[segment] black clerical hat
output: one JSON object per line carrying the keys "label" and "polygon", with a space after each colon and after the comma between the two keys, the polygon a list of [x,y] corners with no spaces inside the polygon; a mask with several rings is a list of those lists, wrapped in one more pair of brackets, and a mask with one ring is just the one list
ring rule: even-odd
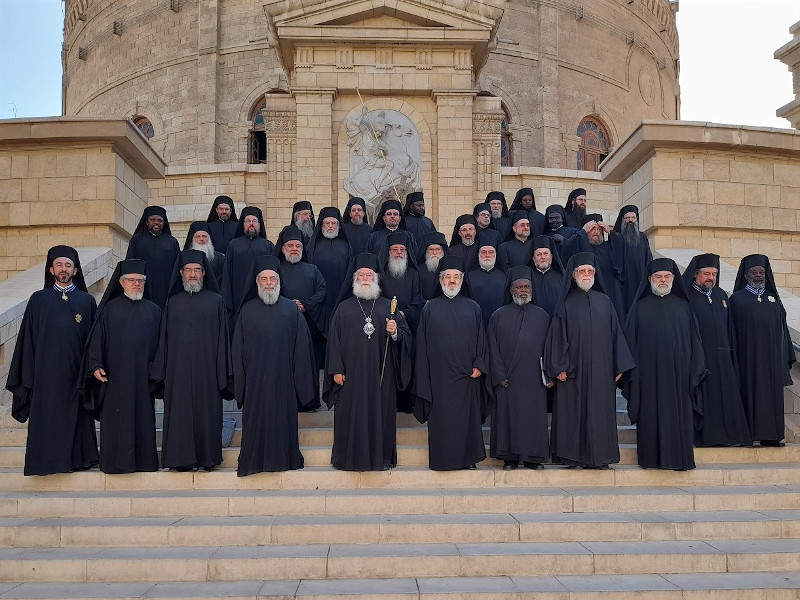
{"label": "black clerical hat", "polygon": [[368,220],[366,203],[363,198],[357,197],[351,197],[348,201],[346,208],[342,217],[342,222],[346,224],[351,222],[350,211],[353,205],[357,205],[361,206],[365,214],[364,219],[364,223],[368,223]]}
{"label": "black clerical hat", "polygon": [[401,215],[398,229],[407,229],[403,212],[403,205],[397,200],[392,199],[384,201],[380,208],[373,227],[373,231],[386,230],[386,225],[383,219],[385,213],[389,210],[397,210]]}
{"label": "black clerical hat", "polygon": [[311,249],[317,239],[324,236],[322,234],[322,228],[324,220],[328,218],[335,218],[339,223],[339,233],[337,234],[337,238],[348,241],[345,229],[342,226],[344,221],[341,213],[337,207],[329,206],[321,209],[314,230],[314,234],[309,244],[309,254],[312,254]]}
{"label": "black clerical hat", "polygon": [[438,273],[442,273],[447,270],[457,269],[463,273],[466,273],[465,263],[462,257],[457,255],[446,255],[440,259],[438,267]]}
{"label": "black clerical hat", "polygon": [[314,213],[312,205],[309,201],[299,201],[294,203],[291,214],[290,225],[293,225],[295,222],[295,214],[300,211],[307,210],[311,212],[311,217],[310,221],[313,227],[317,226]]}
{"label": "black clerical hat", "polygon": [[307,249],[303,233],[300,229],[293,225],[288,225],[282,229],[276,242],[275,246],[275,250],[278,255],[281,262],[285,260],[283,249],[284,244],[291,241],[298,241],[302,244],[301,261],[307,262]]}
{"label": "black clerical hat", "polygon": [[281,265],[279,260],[276,256],[270,255],[260,255],[254,259],[248,271],[245,282],[244,292],[239,305],[236,310],[236,320],[238,320],[238,316],[243,306],[249,301],[258,297],[258,287],[256,281],[257,276],[263,271],[267,270],[271,270],[277,273],[279,278],[281,277]]}
{"label": "black clerical hat", "polygon": [[71,282],[80,290],[86,292],[87,288],[78,253],[76,249],[70,246],[62,245],[58,245],[49,249],[45,264],[44,289],[52,288],[55,283],[55,276],[49,272],[54,260],[58,258],[65,258],[70,259],[77,271]]}
{"label": "black clerical hat", "polygon": [[131,258],[133,259],[126,259],[118,263],[120,276],[132,274],[139,274],[146,275],[147,273],[146,261],[139,259]]}
{"label": "black clerical hat", "polygon": [[565,301],[569,292],[573,289],[578,289],[572,274],[575,269],[584,265],[590,265],[595,268],[594,283],[592,290],[605,294],[605,286],[602,272],[599,267],[596,256],[593,252],[578,252],[571,257],[566,265],[558,300],[555,305],[554,314],[560,315],[563,319],[565,315]]}
{"label": "black clerical hat", "polygon": [[190,225],[185,241],[183,248],[185,250],[190,249],[192,245],[194,236],[198,231],[204,231],[211,237],[209,226],[207,221],[193,221]]}
{"label": "black clerical hat", "polygon": [[411,205],[416,202],[420,201],[424,203],[424,195],[422,191],[415,191],[407,194],[405,201],[405,205],[403,211],[403,215],[408,215],[411,209]]}
{"label": "black clerical hat", "polygon": [[504,304],[511,304],[513,301],[510,289],[511,285],[516,281],[522,279],[528,280],[531,284],[531,302],[534,302],[533,277],[532,269],[529,266],[521,265],[510,268],[507,273],[505,290],[504,295]]}
{"label": "black clerical hat", "polygon": [[[183,284],[180,270],[186,265],[192,263],[201,265],[204,270],[203,281],[203,288],[212,292],[219,293],[219,288],[212,268],[205,253],[199,250],[185,249],[179,254],[174,266],[170,281],[170,285],[168,298],[175,294],[183,291]],[[165,312],[168,305],[165,308]]]}
{"label": "black clerical hat", "polygon": [[163,207],[154,205],[146,207],[134,232],[134,234],[148,231],[147,221],[150,216],[158,216],[162,217],[163,221],[162,233],[165,234],[171,235],[171,231],[169,222],[166,211]]}
{"label": "black clerical hat", "polygon": [[216,208],[221,204],[227,204],[231,209],[231,215],[229,220],[236,222],[237,218],[234,202],[229,196],[221,195],[215,198],[207,218],[207,222],[217,221],[220,220],[216,212]]}
{"label": "black clerical hat", "polygon": [[501,217],[508,217],[508,208],[506,199],[504,194],[500,191],[490,191],[486,196],[485,202],[488,204],[492,200],[500,200],[502,204],[502,213]]}
{"label": "black clerical hat", "polygon": [[[111,300],[125,293],[119,281],[122,276],[132,274],[140,274],[147,277],[147,265],[146,261],[139,259],[126,259],[117,263],[116,267],[109,280],[109,283],[98,306],[98,308],[95,318],[95,322],[104,308],[110,300]],[[143,291],[143,299],[150,300],[150,282],[146,279]]]}
{"label": "black clerical hat", "polygon": [[776,298],[778,302],[781,302],[775,282],[769,259],[766,255],[760,254],[752,254],[744,257],[740,263],[733,291],[735,292],[746,287],[747,283],[745,276],[748,270],[753,267],[760,266],[765,268],[765,289],[772,293]]}
{"label": "black clerical hat", "polygon": [[355,274],[359,269],[366,268],[371,270],[378,274],[381,272],[378,258],[375,254],[363,252],[352,257],[348,266],[347,272],[343,280],[338,298],[336,303],[337,305],[346,299],[352,296],[352,287]]}
{"label": "black clerical hat", "polygon": [[657,258],[650,261],[647,266],[638,287],[633,303],[629,312],[629,319],[631,314],[635,312],[634,308],[637,301],[646,295],[651,295],[652,293],[649,277],[655,273],[661,271],[668,271],[672,273],[674,277],[671,293],[688,300],[688,296],[683,278],[674,260],[667,258]]}
{"label": "black clerical hat", "polygon": [[247,216],[254,216],[259,220],[260,228],[258,235],[266,240],[266,229],[263,214],[260,208],[253,206],[247,206],[242,211],[239,219],[234,237],[236,238],[244,235],[244,221]]}
{"label": "black clerical hat", "polygon": [[453,246],[462,242],[461,238],[458,233],[460,228],[464,225],[468,224],[472,224],[476,229],[477,234],[477,223],[475,217],[471,215],[467,214],[463,214],[458,217],[454,225],[453,232],[451,239],[450,246]]}
{"label": "black clerical hat", "polygon": [[552,263],[550,268],[555,270],[563,274],[564,268],[559,254],[556,248],[554,240],[550,237],[546,235],[541,235],[533,238],[533,246],[531,252],[531,259],[529,265],[534,269],[536,266],[533,260],[533,253],[542,248],[547,248],[550,250],[552,257]]}
{"label": "black clerical hat", "polygon": [[524,209],[521,203],[523,196],[529,195],[533,198],[532,210],[536,210],[535,197],[533,190],[529,187],[519,189],[516,193],[515,198],[509,210],[528,210]]}
{"label": "black clerical hat", "polygon": [[636,214],[637,220],[638,222],[639,214],[639,209],[634,205],[626,205],[621,208],[618,214],[613,230],[620,234],[624,216],[625,215],[632,212]]}

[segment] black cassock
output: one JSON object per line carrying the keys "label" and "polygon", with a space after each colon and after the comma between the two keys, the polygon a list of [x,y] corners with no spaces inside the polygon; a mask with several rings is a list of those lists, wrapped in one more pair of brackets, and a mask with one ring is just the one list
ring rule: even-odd
{"label": "black cassock", "polygon": [[147,283],[152,301],[162,309],[166,304],[173,268],[180,250],[178,242],[172,235],[165,233],[155,236],[148,231],[143,231],[132,236],[127,249],[126,259],[134,258],[146,261],[147,265]]}
{"label": "black cassock", "polygon": [[[480,247],[479,243],[477,241],[470,246],[466,246],[462,243],[457,243],[449,247],[447,254],[461,257],[463,259],[467,272],[479,268],[478,255]],[[500,261],[500,256],[498,252],[497,260]]]}
{"label": "black cassock", "polygon": [[222,221],[217,219],[207,223],[210,236],[214,245],[215,250],[225,254],[229,243],[233,240],[237,230],[238,222],[235,220]]}
{"label": "black cassock", "polygon": [[479,247],[484,244],[495,245],[496,249],[502,244],[503,240],[498,232],[494,229],[490,227],[484,229],[479,227],[477,229],[477,242]]}
{"label": "black cassock", "polygon": [[504,302],[506,283],[506,275],[500,268],[494,268],[489,271],[479,268],[468,273],[467,277],[472,298],[481,308],[484,327],[488,327],[489,320],[493,312],[502,306]]}
{"label": "black cassock", "polygon": [[280,297],[275,305],[267,305],[258,297],[243,304],[232,338],[231,351],[234,371],[235,397],[242,410],[242,444],[238,464],[238,475],[243,476],[260,472],[271,472],[303,468],[303,457],[299,448],[298,417],[298,405],[308,406],[316,399],[318,386],[311,339],[306,322],[296,305],[290,300]]}
{"label": "black cassock", "polygon": [[693,288],[688,289],[689,301],[697,321],[704,352],[708,374],[701,384],[703,403],[703,418],[701,427],[695,431],[695,442],[696,446],[733,445],[751,445],[752,441],[739,389],[739,377],[733,361],[734,357],[731,336],[728,302],[728,295],[716,285],[712,290],[711,303],[705,294]]}
{"label": "black cassock", "polygon": [[418,271],[422,296],[425,301],[432,299],[440,285],[438,270],[431,272],[428,269],[423,260],[419,265]]}
{"label": "black cassock", "polygon": [[554,312],[562,284],[563,274],[556,269],[552,267],[543,273],[534,267],[532,267],[533,277],[534,303],[544,309],[551,317]]}
{"label": "black cassock", "polygon": [[230,241],[225,257],[222,284],[220,291],[231,319],[231,331],[233,327],[232,318],[239,308],[245,289],[247,275],[254,260],[257,256],[270,255],[274,254],[274,245],[268,240],[258,236],[251,240],[246,236],[241,236]]}
{"label": "black cassock", "polygon": [[482,414],[485,410],[484,377],[471,378],[473,368],[478,368],[485,375],[488,371],[488,354],[480,306],[472,300],[460,294],[451,299],[441,295],[425,304],[417,333],[415,373],[412,391],[417,398],[414,409],[418,421],[428,423],[429,467],[434,470],[456,470],[477,463],[485,458],[485,449],[482,432]]}
{"label": "black cassock", "polygon": [[551,432],[551,452],[555,461],[588,466],[601,466],[619,462],[619,449],[617,433],[615,376],[628,370],[635,365],[611,302],[606,294],[593,290],[586,293],[574,287],[565,298],[565,319],[557,311],[552,318],[545,347],[545,368],[548,376],[554,379],[563,371],[569,376],[565,382],[556,381]]}
{"label": "black cassock", "polygon": [[348,222],[341,224],[344,230],[351,247],[354,255],[366,252],[367,243],[372,232],[372,227],[364,222],[360,225],[356,225],[350,222]]}
{"label": "black cassock", "polygon": [[212,269],[218,288],[221,286],[224,266],[225,259],[225,255],[215,250],[214,255],[214,259],[211,263]]}
{"label": "black cassock", "polygon": [[732,293],[729,301],[734,332],[736,360],[739,368],[740,390],[753,440],[780,441],[785,435],[783,387],[791,384],[790,370],[795,358],[786,326],[786,313],[781,303],[766,289],[759,303],[756,295],[744,289]]}
{"label": "black cassock", "polygon": [[81,404],[76,385],[81,378],[80,367],[84,345],[97,307],[91,295],[77,289],[67,293],[68,301],[63,301],[61,293],[51,288],[35,292],[28,302],[18,334],[6,386],[13,393],[12,416],[19,422],[28,422],[24,475],[43,475],[66,472],[89,467],[98,463],[97,447],[94,420],[91,415]]}
{"label": "black cassock", "polygon": [[420,277],[416,268],[408,266],[405,275],[401,278],[395,278],[387,272],[381,273],[380,284],[383,296],[389,299],[396,296],[398,301],[397,310],[402,312],[411,330],[416,332],[424,302],[421,289]]}
{"label": "black cassock", "polygon": [[626,315],[622,288],[623,272],[625,261],[625,242],[621,235],[613,231],[609,235],[608,240],[597,246],[590,244],[587,233],[581,228],[577,234],[562,242],[561,247],[564,253],[564,262],[566,263],[570,257],[579,252],[591,252],[595,255],[599,269],[602,273],[605,293],[610,298],[617,313],[618,321],[624,322]]}
{"label": "black cassock", "polygon": [[[405,389],[410,382],[412,367],[412,334],[404,318],[397,313],[398,340],[387,343],[386,321],[390,313],[390,300],[380,296],[373,302],[351,296],[341,302],[334,312],[329,333],[323,394],[326,404],[334,410],[334,438],[331,462],[338,469],[356,471],[379,470],[396,465],[396,407],[398,390]],[[371,316],[376,328],[369,338],[364,331],[365,315]],[[333,374],[345,374],[344,385],[340,386],[333,382]],[[381,373],[385,352],[386,360],[381,381]]]}
{"label": "black cassock", "polygon": [[701,340],[688,301],[674,293],[661,297],[647,293],[632,306],[625,333],[637,366],[623,376],[622,391],[628,402],[628,412],[631,422],[637,426],[637,453],[639,465],[646,468],[687,470],[695,467],[693,448],[695,419],[699,419],[703,413],[699,386],[705,374],[705,362]]}
{"label": "black cassock", "polygon": [[533,253],[533,237],[529,237],[523,242],[515,238],[510,240],[503,242],[498,250],[498,264],[507,270],[511,267],[528,265]]}
{"label": "black cassock", "polygon": [[222,399],[227,390],[232,373],[230,363],[228,345],[227,314],[221,297],[217,293],[204,289],[197,293],[190,294],[184,291],[171,295],[162,321],[159,345],[151,374],[153,381],[164,382],[164,410],[161,463],[163,467],[212,467],[222,463]]}
{"label": "black cassock", "polygon": [[417,216],[409,213],[404,215],[404,218],[407,230],[412,234],[415,240],[417,247],[422,247],[423,243],[423,238],[425,234],[435,232],[436,228],[431,219],[425,216]]}
{"label": "black cassock", "polygon": [[[503,460],[539,463],[546,461],[549,455],[547,404],[547,388],[543,382],[540,364],[550,320],[549,315],[538,306],[530,303],[523,306],[511,304],[499,308],[491,317],[487,334],[490,357],[489,383],[493,391],[494,399],[491,416],[490,456]],[[502,387],[501,382],[508,380],[508,387]]]}
{"label": "black cassock", "polygon": [[326,295],[325,302],[323,328],[322,334],[327,337],[330,320],[346,276],[352,253],[350,245],[346,240],[339,237],[328,239],[321,235],[317,235],[310,243],[307,256],[308,262],[316,266],[324,278]]}
{"label": "black cassock", "polygon": [[640,241],[638,245],[633,246],[625,242],[625,248],[623,268],[622,274],[623,280],[621,287],[626,314],[636,298],[636,294],[645,272],[646,267],[652,260],[652,254],[650,248],[648,239],[646,234],[639,232]]}
{"label": "black cassock", "polygon": [[[158,469],[154,405],[155,390],[149,376],[158,344],[161,310],[153,303],[147,300],[133,301],[122,294],[110,300],[99,314],[88,339],[84,361],[88,392],[84,402],[93,410],[100,410],[100,469],[106,473],[128,473],[136,471],[154,471]],[[98,382],[92,375],[97,368],[103,368],[108,379],[106,383]]]}
{"label": "black cassock", "polygon": [[495,229],[501,237],[501,239],[506,239],[510,233],[512,228],[511,223],[510,217],[506,216],[498,218],[492,217],[492,222]]}

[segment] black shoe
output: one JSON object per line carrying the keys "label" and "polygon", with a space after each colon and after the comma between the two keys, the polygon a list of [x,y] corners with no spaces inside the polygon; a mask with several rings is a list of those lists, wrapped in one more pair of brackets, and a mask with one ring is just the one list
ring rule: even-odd
{"label": "black shoe", "polygon": [[541,463],[532,462],[524,461],[524,467],[528,469],[534,470],[541,469],[543,468],[541,464]]}
{"label": "black shoe", "polygon": [[207,472],[211,472],[215,470],[215,466],[213,465],[211,466],[209,466],[203,467],[203,470]]}
{"label": "black shoe", "polygon": [[783,442],[778,441],[774,440],[761,440],[760,445],[764,447],[785,447],[785,443]]}
{"label": "black shoe", "polygon": [[476,468],[477,468],[475,464],[471,464],[466,466],[461,470],[476,470]]}
{"label": "black shoe", "polygon": [[514,461],[504,461],[503,470],[508,471],[512,470],[516,470],[518,467],[518,462]]}

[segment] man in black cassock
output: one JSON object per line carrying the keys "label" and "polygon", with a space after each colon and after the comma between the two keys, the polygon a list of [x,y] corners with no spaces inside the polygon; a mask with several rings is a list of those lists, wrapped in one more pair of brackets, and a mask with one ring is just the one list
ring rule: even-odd
{"label": "man in black cassock", "polygon": [[24,475],[43,475],[88,469],[99,462],[94,422],[90,413],[82,406],[76,387],[81,376],[80,367],[83,349],[96,309],[94,298],[87,291],[77,251],[70,246],[55,246],[47,252],[43,289],[34,293],[28,301],[18,334],[5,387],[13,394],[11,416],[20,423],[28,422]]}
{"label": "man in black cassock", "polygon": [[318,383],[311,338],[303,315],[292,301],[281,296],[281,266],[276,256],[258,256],[251,266],[247,279],[242,306],[232,337],[231,352],[234,374],[235,397],[242,412],[242,441],[237,473],[240,477],[255,473],[282,471],[302,468],[304,463],[299,446],[298,407],[312,404],[317,397]]}
{"label": "man in black cassock", "polygon": [[304,245],[307,246],[310,240],[313,236],[316,223],[312,205],[309,201],[299,201],[294,203],[292,210],[292,217],[289,225],[297,228],[302,232]]}
{"label": "man in black cassock", "polygon": [[210,235],[209,223],[202,221],[195,221],[190,225],[184,245],[183,250],[199,250],[206,256],[216,281],[217,291],[221,284],[225,258],[224,254],[216,250]]}
{"label": "man in black cassock", "polygon": [[481,307],[484,327],[487,327],[492,313],[503,305],[505,297],[506,273],[497,263],[497,247],[492,243],[479,237],[477,243],[479,247],[478,257],[479,267],[467,273],[467,280],[472,299]]}
{"label": "man in black cassock", "polygon": [[625,326],[625,335],[637,366],[625,374],[621,382],[622,393],[628,401],[628,412],[631,423],[636,424],[638,464],[643,467],[677,470],[687,470],[695,468],[693,449],[695,422],[703,417],[700,383],[705,376],[705,360],[701,341],[680,272],[672,259],[660,258],[651,261],[647,267]]}
{"label": "man in black cassock", "polygon": [[82,365],[86,391],[84,403],[90,410],[99,411],[100,431],[100,469],[106,473],[129,473],[139,471],[156,471],[158,467],[154,404],[156,387],[149,377],[158,345],[161,309],[147,298],[147,267],[145,262],[137,259],[127,259],[118,263],[97,311],[97,317],[88,338]]}
{"label": "man in black cassock", "polygon": [[366,213],[366,202],[361,198],[352,196],[349,200],[342,218],[342,226],[345,233],[350,244],[354,255],[365,252],[367,243],[372,231],[372,226],[368,224]]}
{"label": "man in black cassock", "polygon": [[[587,221],[576,234],[562,243],[563,256],[570,257],[577,252],[592,252],[597,257],[597,267],[603,273],[604,292],[611,300],[616,310],[619,321],[624,322],[626,313],[622,289],[624,278],[624,270],[626,249],[624,240],[620,234],[610,229],[604,222],[601,214],[595,213],[586,216]],[[604,234],[609,236],[606,241]]]}
{"label": "man in black cassock", "polygon": [[[279,257],[281,264],[281,295],[293,301],[304,316],[313,341],[317,368],[321,369],[324,364],[325,337],[323,332],[327,330],[329,318],[326,305],[326,284],[324,276],[315,265],[308,263],[304,248],[303,235],[295,226],[287,226],[281,231],[278,241]],[[320,405],[318,393],[315,402],[303,405],[301,409],[307,411],[316,410]]]}
{"label": "man in black cassock", "polygon": [[587,191],[583,188],[576,188],[570,192],[567,202],[564,207],[566,218],[564,225],[578,230],[584,225],[586,215]]}
{"label": "man in black cassock", "polygon": [[609,464],[620,462],[616,416],[616,382],[627,371],[635,366],[612,303],[603,290],[603,276],[594,253],[575,254],[567,265],[560,295],[552,318],[545,345],[544,363],[547,376],[556,380],[551,429],[551,453],[554,461],[574,467],[606,468]]}
{"label": "man in black cassock", "polygon": [[740,392],[743,401],[752,439],[759,441],[762,446],[781,446],[785,433],[783,387],[792,384],[790,371],[795,359],[795,354],[787,328],[786,313],[777,290],[768,257],[759,254],[743,257],[739,267],[733,293],[729,301],[734,334],[736,359],[739,369]]}
{"label": "man in black cassock", "polygon": [[511,212],[511,220],[512,228],[510,233],[501,245],[499,249],[499,260],[504,269],[508,269],[515,266],[521,266],[528,265],[532,254],[532,246],[531,229],[527,211],[519,211]]}
{"label": "man in black cassock", "polygon": [[235,237],[236,233],[238,220],[235,209],[234,202],[229,196],[222,195],[215,198],[213,205],[206,220],[209,226],[208,230],[216,250],[224,254],[227,252],[227,247],[230,241]]}
{"label": "man in black cassock", "polygon": [[404,217],[407,229],[414,237],[417,247],[421,246],[425,234],[435,232],[436,228],[431,219],[425,216],[425,203],[423,191],[409,193],[406,197],[406,201],[403,212]]}
{"label": "man in black cassock", "polygon": [[555,250],[554,241],[548,236],[544,235],[536,237],[533,241],[533,251],[530,263],[532,270],[532,279],[534,291],[533,302],[538,306],[544,309],[551,317],[553,313],[561,290],[564,270],[559,257]]}
{"label": "man in black cassock", "polygon": [[468,272],[478,267],[477,225],[475,218],[471,215],[464,214],[459,216],[456,220],[447,254],[460,257],[463,261]]}
{"label": "man in black cassock", "polygon": [[639,210],[635,205],[626,205],[620,209],[613,231],[621,235],[625,243],[622,290],[624,305],[626,314],[633,302],[643,277],[645,269],[652,259],[652,255],[647,235],[639,230]]}
{"label": "man in black cassock", "polygon": [[413,257],[416,256],[418,250],[415,238],[407,229],[405,218],[402,213],[403,208],[398,200],[387,200],[381,206],[366,247],[366,252],[378,255],[389,234],[396,231],[403,232],[400,234],[408,237],[407,246]]}
{"label": "man in black cassock", "polygon": [[396,405],[398,393],[410,384],[412,363],[412,335],[401,313],[391,314],[391,302],[380,294],[380,277],[377,257],[363,252],[353,258],[339,303],[332,317],[328,342],[323,393],[326,404],[334,410],[334,438],[331,462],[334,468],[353,471],[385,470],[396,466]]}
{"label": "man in black cassock", "polygon": [[474,469],[476,463],[486,458],[482,430],[486,402],[483,375],[488,372],[488,356],[480,306],[469,298],[468,285],[464,285],[464,262],[459,256],[447,255],[439,261],[440,294],[425,305],[417,334],[415,372],[412,392],[416,396],[414,414],[421,423],[428,422],[429,467],[434,470]]}
{"label": "man in black cassock", "polygon": [[422,248],[424,253],[419,260],[419,273],[422,295],[425,301],[432,299],[436,291],[439,287],[438,276],[438,264],[440,260],[447,253],[448,247],[444,234],[437,232],[433,232],[425,235],[423,239]]}
{"label": "man in black cassock", "polygon": [[509,210],[510,213],[520,210],[528,214],[528,218],[530,226],[530,236],[533,237],[543,234],[546,224],[546,219],[544,215],[536,209],[535,198],[532,188],[527,187],[520,189],[516,192],[515,198]]}
{"label": "man in black cassock", "polygon": [[563,264],[568,258],[565,259],[562,247],[562,242],[576,234],[578,230],[574,228],[563,225],[566,221],[566,213],[561,205],[555,204],[547,207],[545,214],[547,220],[547,224],[544,231],[544,235],[550,237],[553,241],[558,254]]}
{"label": "man in black cassock", "polygon": [[690,305],[695,316],[704,350],[707,374],[700,387],[703,401],[703,418],[699,428],[695,429],[694,442],[696,446],[752,446],[752,441],[739,388],[739,375],[734,363],[734,353],[731,338],[731,325],[728,295],[716,284],[720,265],[719,256],[715,254],[701,254],[692,258],[683,275]]}
{"label": "man in black cassock", "polygon": [[380,267],[381,291],[382,295],[388,299],[397,298],[397,310],[406,320],[412,332],[416,330],[424,303],[422,296],[420,280],[416,262],[409,254],[406,243],[408,237],[398,232],[394,232],[387,237],[378,259]]}
{"label": "man in black cassock", "polygon": [[227,313],[205,254],[197,250],[183,250],[176,261],[169,297],[162,317],[159,344],[151,374],[153,381],[163,384],[164,411],[161,462],[162,467],[184,471],[200,467],[209,472],[222,462],[222,399],[231,398],[232,370],[229,353],[229,340],[227,324]]}
{"label": "man in black cassock", "polygon": [[266,230],[261,209],[249,206],[243,209],[239,220],[235,237],[229,244],[225,257],[222,282],[220,293],[225,303],[229,316],[229,331],[233,330],[235,316],[240,306],[250,267],[257,256],[270,255],[274,253],[274,245],[266,237]]}
{"label": "man in black cassock", "polygon": [[159,206],[150,206],[145,209],[138,225],[129,243],[125,259],[139,259],[147,262],[149,279],[148,283],[150,299],[162,309],[166,303],[173,266],[180,250],[177,240],[172,236],[168,219],[164,208]]}
{"label": "man in black cassock", "polygon": [[504,290],[504,305],[491,316],[487,334],[490,362],[488,379],[494,398],[491,414],[490,456],[504,461],[504,470],[516,470],[521,460],[526,468],[537,469],[549,456],[547,389],[555,384],[552,380],[543,376],[541,367],[545,341],[550,321],[549,315],[533,303],[532,273],[529,266],[511,268]]}
{"label": "man in black cassock", "polygon": [[491,217],[491,209],[488,203],[483,202],[474,206],[472,214],[476,221],[476,227],[477,237],[494,244],[495,248],[499,248],[503,241],[500,235],[497,231]]}
{"label": "man in black cassock", "polygon": [[511,225],[507,203],[505,196],[502,191],[491,191],[487,194],[485,202],[490,206],[492,222],[496,230],[504,241],[511,231]]}

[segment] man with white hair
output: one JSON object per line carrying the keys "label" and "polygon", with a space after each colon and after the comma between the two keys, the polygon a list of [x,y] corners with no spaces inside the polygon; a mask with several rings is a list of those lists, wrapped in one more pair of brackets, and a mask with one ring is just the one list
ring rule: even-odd
{"label": "man with white hair", "polygon": [[292,218],[289,224],[298,228],[303,233],[303,242],[307,245],[313,235],[316,223],[312,205],[309,201],[299,201],[294,203],[292,210]]}
{"label": "man with white hair", "polygon": [[622,381],[622,391],[628,402],[628,413],[631,421],[637,427],[637,453],[639,465],[645,468],[686,470],[695,468],[693,449],[694,439],[694,424],[702,418],[702,403],[700,385],[706,374],[705,358],[698,329],[679,270],[672,259],[660,258],[651,261],[647,267],[625,326],[625,334],[637,366],[626,373]]}
{"label": "man with white hair", "polygon": [[271,472],[302,468],[304,463],[299,447],[298,406],[310,405],[316,399],[318,386],[311,339],[305,319],[295,303],[281,295],[281,265],[275,256],[260,256],[255,258],[250,270],[241,308],[232,337],[231,350],[234,373],[235,397],[242,411],[242,442],[237,472],[240,477],[260,472]]}
{"label": "man with white hair", "polygon": [[211,237],[211,230],[208,222],[201,221],[195,221],[190,225],[184,245],[183,250],[187,250],[192,249],[201,251],[206,257],[210,265],[217,284],[218,289],[221,283],[225,258],[224,253],[217,251]]}
{"label": "man with white hair", "polygon": [[469,285],[464,286],[465,268],[463,260],[459,256],[447,255],[439,261],[440,294],[425,305],[417,334],[415,372],[412,392],[416,397],[414,413],[419,421],[428,423],[429,467],[434,470],[474,469],[476,464],[486,458],[481,425],[487,409],[483,375],[488,371],[488,358],[481,307],[469,297]]}
{"label": "man with white hair", "polygon": [[498,250],[493,240],[479,236],[478,240],[479,250],[478,257],[479,267],[468,272],[467,279],[473,300],[478,303],[482,311],[484,326],[487,327],[492,313],[503,305],[505,293],[506,273],[498,264]]}
{"label": "man with white hair", "polygon": [[379,262],[381,266],[382,294],[387,298],[397,297],[399,311],[407,321],[412,331],[416,331],[424,301],[422,297],[420,279],[416,262],[409,254],[407,246],[407,236],[398,232],[394,232],[386,238],[386,242],[378,255]]}
{"label": "man with white hair", "polygon": [[412,333],[401,313],[392,311],[392,302],[381,295],[378,258],[373,254],[363,253],[353,257],[339,303],[332,317],[329,332],[323,393],[326,404],[335,410],[334,435],[331,461],[334,468],[354,471],[385,470],[396,466],[396,406],[398,392],[406,388],[411,380]]}
{"label": "man with white hair", "polygon": [[425,234],[423,239],[422,248],[424,252],[421,256],[418,270],[420,278],[423,299],[427,301],[433,298],[437,289],[439,288],[438,275],[438,265],[440,260],[447,252],[448,246],[444,234],[437,232]]}

